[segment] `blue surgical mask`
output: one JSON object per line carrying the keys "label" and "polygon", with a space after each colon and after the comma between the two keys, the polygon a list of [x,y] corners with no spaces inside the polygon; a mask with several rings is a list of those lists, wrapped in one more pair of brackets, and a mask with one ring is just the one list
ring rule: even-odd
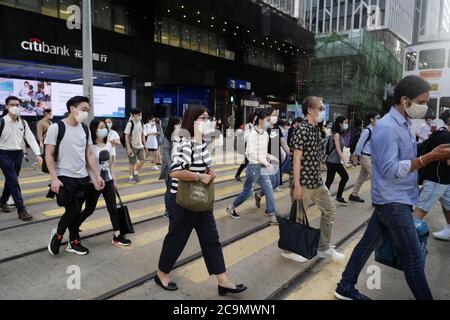
{"label": "blue surgical mask", "polygon": [[108,130],[105,128],[101,129],[100,128],[97,132],[97,136],[101,139],[103,139],[107,137],[108,135]]}
{"label": "blue surgical mask", "polygon": [[270,122],[264,122],[264,125],[263,126],[264,130],[268,130],[270,128],[271,124]]}

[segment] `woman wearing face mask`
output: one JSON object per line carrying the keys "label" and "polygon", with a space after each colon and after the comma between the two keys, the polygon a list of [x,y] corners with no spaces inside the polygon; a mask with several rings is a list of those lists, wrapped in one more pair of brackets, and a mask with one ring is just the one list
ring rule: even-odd
{"label": "woman wearing face mask", "polygon": [[337,172],[341,178],[341,181],[339,185],[337,196],[337,202],[338,202],[345,206],[349,204],[347,203],[343,197],[343,193],[346,185],[349,179],[349,177],[344,165],[346,162],[343,151],[344,151],[344,145],[345,147],[343,135],[348,129],[348,119],[340,115],[336,120],[333,126],[332,131],[332,135],[327,146],[327,157],[326,161],[327,169],[327,176],[326,185],[329,190],[334,181]]}
{"label": "woman wearing face mask", "polygon": [[92,135],[93,149],[96,161],[101,176],[105,183],[105,188],[98,192],[92,183],[89,185],[89,189],[87,193],[85,209],[81,212],[81,224],[95,212],[100,195],[103,195],[111,221],[113,228],[113,245],[124,246],[130,246],[132,242],[124,237],[126,236],[120,233],[120,228],[119,217],[117,212],[116,193],[117,185],[115,181],[114,163],[111,158],[111,151],[112,147],[108,140],[109,131],[106,123],[100,120],[95,119],[91,122],[90,131]]}
{"label": "woman wearing face mask", "polygon": [[[221,245],[213,212],[196,213],[188,210],[174,203],[169,224],[169,232],[164,241],[159,263],[159,269],[155,277],[155,282],[164,289],[170,291],[178,290],[177,284],[171,281],[170,273],[188,241],[193,229],[195,229],[201,245],[203,255],[209,274],[216,276],[218,283],[218,291],[220,295],[240,293],[248,289],[243,285],[236,285],[228,278]],[[174,144],[174,150],[173,163],[170,175],[173,179],[172,192],[177,193],[179,180],[189,182],[196,181],[208,185],[214,182],[216,175],[211,169],[212,160],[208,151],[208,146],[204,139],[209,132],[205,122],[209,120],[208,110],[200,106],[192,106],[186,112],[182,121],[181,137]]]}
{"label": "woman wearing face mask", "polygon": [[176,201],[176,194],[171,192],[172,183],[172,179],[170,176],[170,169],[172,165],[172,158],[173,142],[176,137],[176,133],[181,127],[181,118],[170,118],[164,134],[164,138],[162,146],[162,162],[160,180],[165,180],[166,182],[165,204],[166,210],[164,215],[166,218],[170,218],[170,213],[172,208]]}
{"label": "woman wearing face mask", "polygon": [[109,131],[108,137],[108,141],[111,145],[111,158],[113,163],[115,164],[116,162],[116,147],[120,147],[121,145],[120,137],[118,133],[114,130],[113,129],[113,123],[111,119],[106,119],[105,122]]}
{"label": "woman wearing face mask", "polygon": [[272,110],[265,109],[258,112],[256,120],[256,126],[251,132],[248,139],[246,152],[246,156],[249,162],[246,173],[246,179],[243,190],[240,195],[236,198],[231,206],[227,208],[227,213],[234,219],[239,219],[240,217],[236,210],[242,204],[251,197],[253,189],[258,182],[261,186],[267,199],[267,205],[265,215],[270,218],[270,223],[277,224],[275,204],[272,183],[270,177],[274,172],[274,167],[270,162],[278,159],[267,152],[269,143],[269,135],[267,131],[270,127],[270,121]]}
{"label": "woman wearing face mask", "polygon": [[151,169],[154,170],[160,170],[157,166],[157,159],[156,155],[158,148],[157,135],[158,137],[158,130],[156,124],[156,118],[152,117],[149,122],[150,123],[146,124],[144,130],[147,141],[146,140],[147,147],[149,151],[149,154],[151,161],[154,165]]}

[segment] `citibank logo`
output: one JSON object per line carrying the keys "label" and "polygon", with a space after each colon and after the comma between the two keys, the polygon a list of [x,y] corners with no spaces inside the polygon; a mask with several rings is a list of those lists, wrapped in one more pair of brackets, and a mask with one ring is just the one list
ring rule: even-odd
{"label": "citibank logo", "polygon": [[50,45],[38,38],[30,38],[30,39],[21,43],[21,46],[23,50],[36,52],[47,54],[65,56],[69,57],[70,55],[69,50],[70,49],[65,46],[58,46]]}

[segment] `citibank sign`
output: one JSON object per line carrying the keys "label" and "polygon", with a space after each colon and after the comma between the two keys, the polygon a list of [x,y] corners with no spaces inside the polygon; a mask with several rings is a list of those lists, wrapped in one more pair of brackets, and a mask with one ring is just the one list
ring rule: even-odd
{"label": "citibank sign", "polygon": [[21,46],[23,50],[37,52],[47,54],[63,56],[70,57],[69,48],[65,46],[60,46],[50,45],[46,43],[38,38],[29,38],[31,39],[21,42]]}

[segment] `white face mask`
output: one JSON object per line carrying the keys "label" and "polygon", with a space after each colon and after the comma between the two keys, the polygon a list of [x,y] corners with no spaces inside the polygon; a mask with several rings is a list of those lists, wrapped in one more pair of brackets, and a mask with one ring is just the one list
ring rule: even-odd
{"label": "white face mask", "polygon": [[112,129],[112,123],[107,123],[107,127],[110,129]]}
{"label": "white face mask", "polygon": [[107,137],[108,135],[108,130],[105,128],[101,129],[100,128],[97,132],[97,136],[101,139],[103,139]]}
{"label": "white face mask", "polygon": [[405,113],[412,119],[421,119],[425,116],[429,109],[427,105],[420,105],[416,103],[412,103],[411,107],[408,108],[406,105],[406,100],[404,103],[405,111]]}
{"label": "white face mask", "polygon": [[181,129],[181,125],[175,125],[174,130],[175,128],[175,132],[176,131]]}
{"label": "white face mask", "polygon": [[316,123],[318,124],[324,121],[325,117],[325,111],[320,111],[316,119]]}
{"label": "white face mask", "polygon": [[78,111],[78,115],[75,116],[76,119],[78,123],[82,123],[86,121],[88,119],[89,115],[89,113],[85,111],[76,110]]}
{"label": "white face mask", "polygon": [[53,119],[53,115],[50,115],[49,118],[51,121]]}
{"label": "white face mask", "polygon": [[276,116],[272,116],[270,121],[271,125],[276,125],[278,122],[278,117]]}
{"label": "white face mask", "polygon": [[20,113],[20,108],[18,107],[12,107],[7,111],[13,115],[18,116]]}
{"label": "white face mask", "polygon": [[349,125],[347,124],[343,124],[343,129],[344,131],[349,129]]}

